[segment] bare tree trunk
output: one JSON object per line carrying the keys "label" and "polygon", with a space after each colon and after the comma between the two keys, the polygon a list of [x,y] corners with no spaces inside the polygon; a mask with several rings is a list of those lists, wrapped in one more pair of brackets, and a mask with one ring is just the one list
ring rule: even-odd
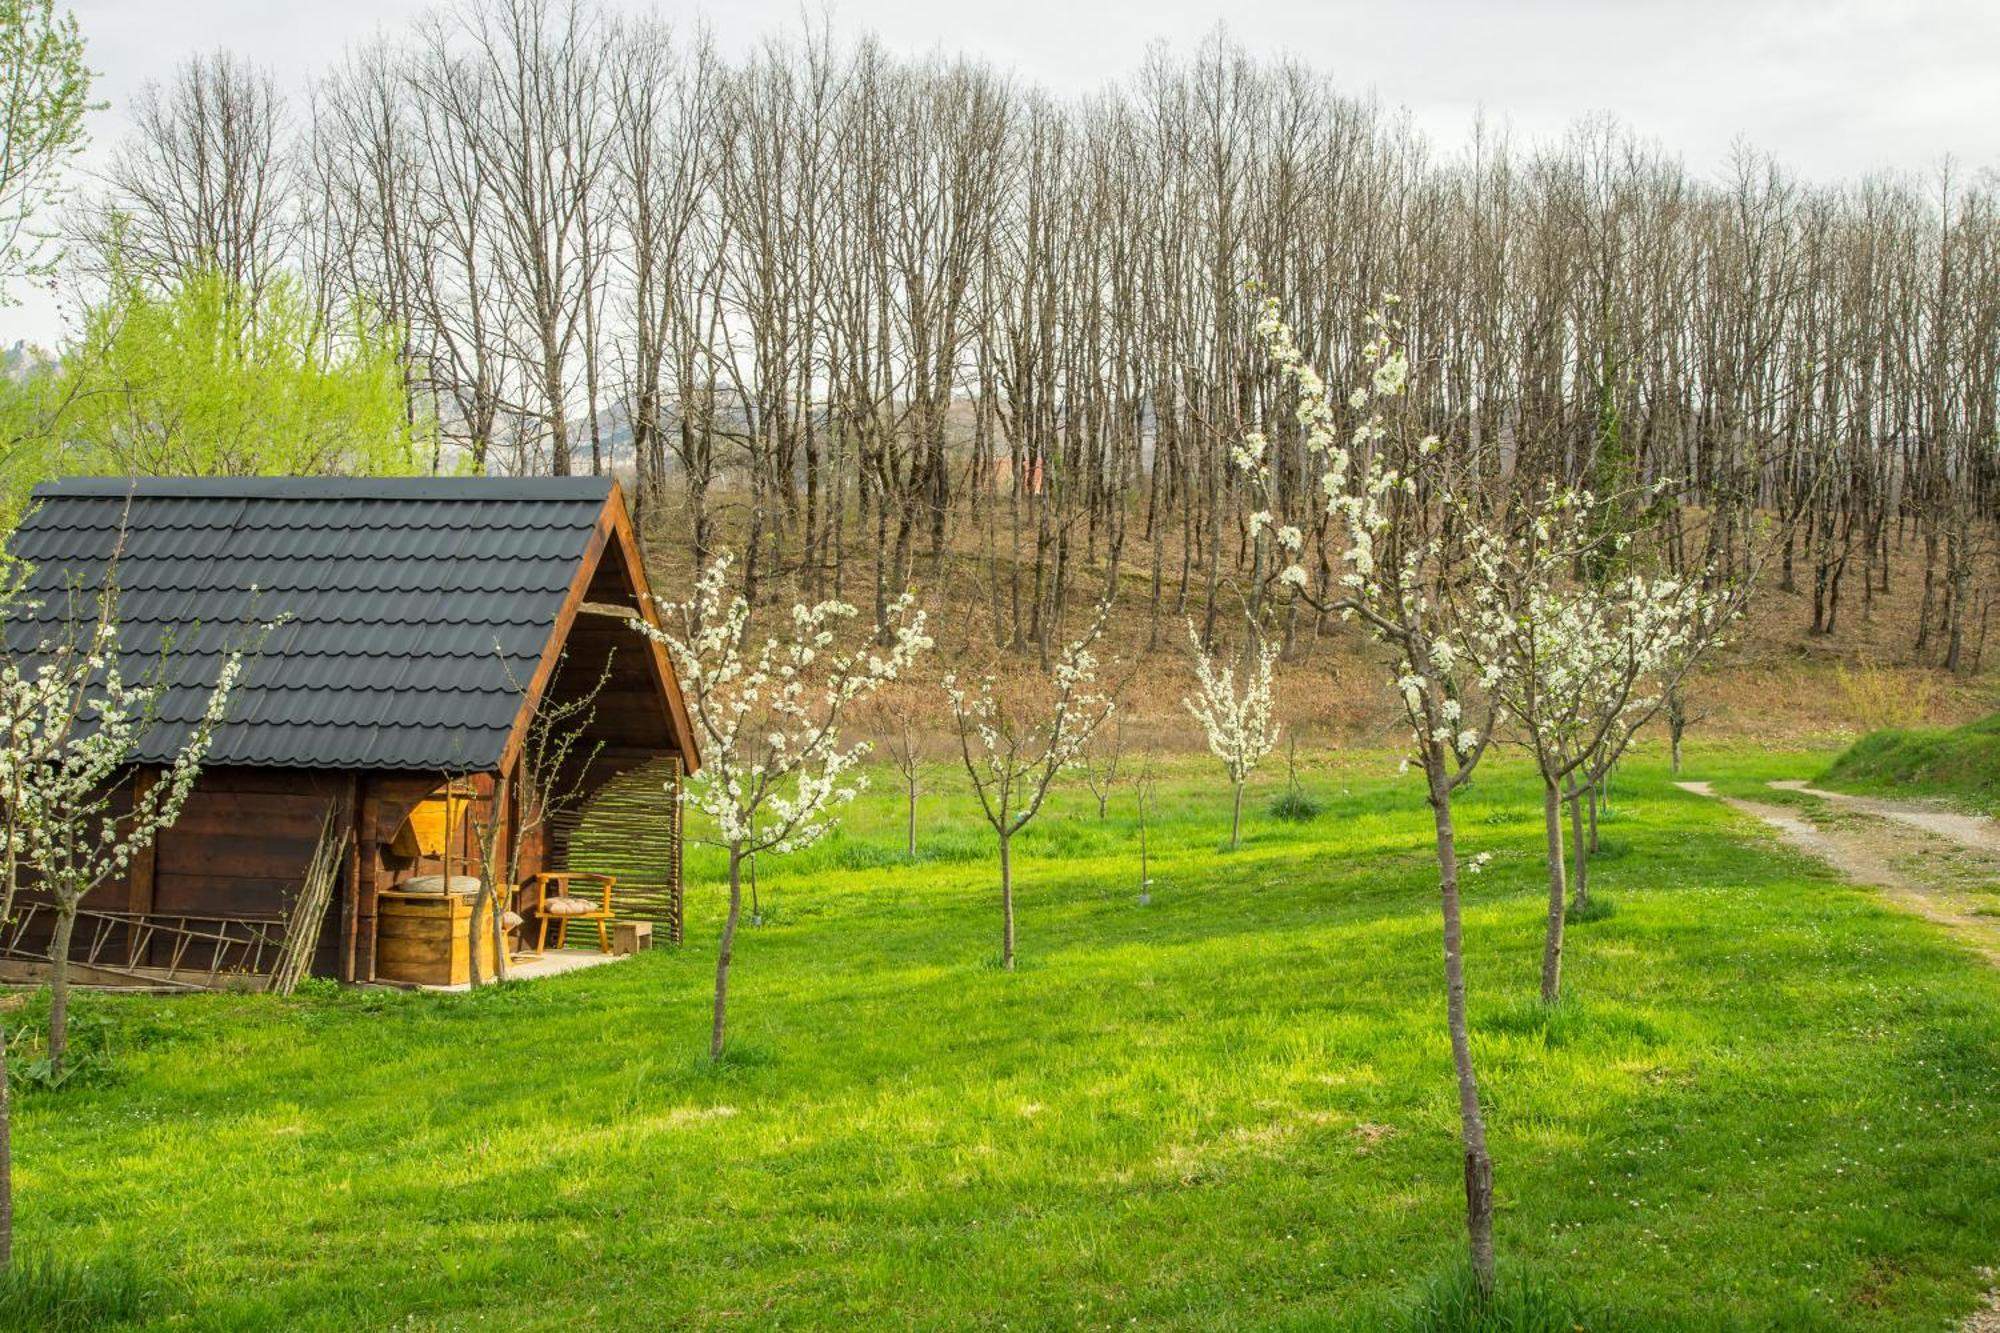
{"label": "bare tree trunk", "polygon": [[740,918],[742,901],[741,880],[742,849],[740,844],[732,844],[729,850],[729,907],[719,946],[714,999],[710,1054],[712,1060],[719,1059],[724,1051],[728,983],[734,940]]}
{"label": "bare tree trunk", "polygon": [[1588,873],[1588,849],[1582,821],[1582,793],[1572,784],[1568,793],[1572,848],[1574,857],[1572,909],[1581,909],[1589,906]]}
{"label": "bare tree trunk", "polygon": [[908,804],[906,834],[906,849],[909,856],[913,858],[917,855],[917,826],[918,784],[913,773],[907,784]]}
{"label": "bare tree trunk", "polygon": [[52,1074],[58,1078],[62,1075],[67,1043],[67,1021],[69,990],[69,950],[75,923],[75,910],[73,906],[66,909],[59,906],[50,953],[51,968],[48,1055]]}
{"label": "bare tree trunk", "polygon": [[1016,933],[1014,903],[1011,876],[1011,836],[1004,834],[999,838],[999,854],[1003,915],[1003,968],[1014,971],[1015,961]]}
{"label": "bare tree trunk", "polygon": [[473,895],[472,916],[467,930],[468,946],[468,979],[470,988],[475,991],[485,982],[479,949],[483,928],[482,913],[488,913],[488,919],[497,919],[497,914],[491,913],[490,886],[483,881]]}
{"label": "bare tree trunk", "polygon": [[1239,847],[1244,786],[1243,780],[1239,779],[1234,784],[1232,818],[1231,849],[1234,850]]}
{"label": "bare tree trunk", "polygon": [[0,1273],[10,1269],[12,1260],[13,1216],[11,1129],[11,1089],[7,1068],[7,1037],[5,1016],[0,1014]]}
{"label": "bare tree trunk", "polygon": [[1470,1260],[1482,1294],[1490,1295],[1494,1285],[1493,1211],[1493,1173],[1469,1040],[1458,873],[1448,779],[1442,754],[1427,748],[1426,761],[1434,815],[1436,854],[1440,869],[1441,905],[1450,1038],[1459,1093]]}
{"label": "bare tree trunk", "polygon": [[1559,997],[1566,904],[1565,853],[1562,829],[1561,798],[1557,782],[1551,779],[1544,779],[1544,810],[1549,888],[1549,900],[1541,978],[1541,1000],[1546,1005],[1554,1004]]}
{"label": "bare tree trunk", "polygon": [[511,962],[508,951],[506,927],[503,918],[505,911],[515,910],[514,904],[506,899],[513,896],[513,888],[510,882],[507,897],[496,897],[496,906],[491,922],[495,952],[495,964],[496,978],[503,982],[509,979]]}

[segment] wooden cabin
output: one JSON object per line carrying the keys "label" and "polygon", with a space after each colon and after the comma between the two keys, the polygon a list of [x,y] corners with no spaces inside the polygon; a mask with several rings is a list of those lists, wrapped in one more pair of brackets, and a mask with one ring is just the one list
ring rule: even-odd
{"label": "wooden cabin", "polygon": [[[567,784],[587,794],[640,769],[660,774],[655,820],[672,824],[667,836],[633,837],[672,862],[651,868],[665,892],[644,905],[679,938],[678,803],[667,788],[700,762],[686,708],[666,653],[629,623],[655,614],[623,495],[611,479],[78,479],[40,486],[11,544],[43,609],[7,629],[12,649],[24,652],[64,614],[72,588],[93,595],[113,569],[128,673],[169,672],[158,724],[135,753],[134,784],[143,784],[178,752],[188,724],[200,715],[223,655],[257,622],[278,621],[250,662],[186,809],[124,879],[91,894],[71,949],[79,981],[185,984],[233,977],[254,984],[286,937],[302,943],[301,893],[317,850],[332,871],[309,970],[351,982],[402,979],[384,923],[412,885],[481,873],[476,830],[497,820],[499,867],[520,866],[503,897],[533,931],[534,875],[562,867],[568,828],[556,822],[516,837],[522,755],[538,705],[599,689]],[[29,900],[0,936],[0,963],[46,958],[48,917]]]}

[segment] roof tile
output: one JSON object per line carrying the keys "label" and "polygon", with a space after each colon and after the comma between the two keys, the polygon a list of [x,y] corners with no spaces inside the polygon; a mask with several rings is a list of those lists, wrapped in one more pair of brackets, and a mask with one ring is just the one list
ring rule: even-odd
{"label": "roof tile", "polygon": [[11,540],[13,553],[32,567],[29,590],[43,608],[6,626],[8,649],[23,653],[65,625],[72,590],[92,597],[115,560],[128,672],[161,671],[170,685],[160,704],[161,725],[141,744],[141,762],[170,759],[202,708],[223,656],[261,620],[282,618],[249,668],[208,762],[267,766],[426,769],[489,767],[497,763],[531,676],[611,490],[607,479],[74,479],[36,488],[33,507]]}

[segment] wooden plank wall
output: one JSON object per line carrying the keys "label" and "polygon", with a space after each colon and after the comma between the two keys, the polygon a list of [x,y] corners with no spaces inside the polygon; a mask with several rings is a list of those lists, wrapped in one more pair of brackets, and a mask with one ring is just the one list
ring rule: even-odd
{"label": "wooden plank wall", "polygon": [[[346,774],[220,767],[204,770],[176,823],[164,831],[127,874],[94,890],[85,900],[86,909],[144,912],[161,917],[220,918],[273,916],[290,909],[317,844],[322,821],[331,805],[344,809],[351,783]],[[336,911],[330,908],[313,964],[315,975],[335,975],[338,965]],[[155,938],[147,958],[130,960],[141,965],[164,965],[172,946],[165,938]],[[21,941],[26,948],[46,947],[49,932],[38,923],[34,933]],[[201,965],[209,961],[206,949],[194,948],[183,957],[186,964]],[[129,809],[129,794],[115,798],[115,808]],[[31,889],[22,895],[30,902],[40,898]]]}
{"label": "wooden plank wall", "polygon": [[[351,784],[346,773],[218,767],[204,772],[176,824],[162,833],[152,861],[152,914],[228,917],[272,915],[288,911],[300,889],[330,807],[344,812]],[[316,975],[336,974],[338,930],[333,907],[323,924],[311,970]],[[154,954],[162,953],[165,944],[156,941]],[[336,905],[344,892],[343,885],[334,894]]]}

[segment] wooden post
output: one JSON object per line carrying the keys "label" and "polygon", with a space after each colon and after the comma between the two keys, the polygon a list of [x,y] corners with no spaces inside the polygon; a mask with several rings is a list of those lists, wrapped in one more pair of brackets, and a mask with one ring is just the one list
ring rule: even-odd
{"label": "wooden post", "polygon": [[[155,906],[156,876],[156,851],[158,838],[173,836],[172,829],[162,829],[157,836],[135,855],[128,875],[126,911],[143,916],[152,913]],[[136,923],[127,926],[127,967],[141,966],[146,961],[138,956],[141,934]],[[149,769],[142,769],[134,776],[133,797],[135,805],[158,781],[157,773]]]}
{"label": "wooden post", "polygon": [[352,833],[348,877],[341,908],[337,971],[341,981],[351,983],[368,979],[359,963],[360,910],[363,886],[372,878],[374,801],[367,789],[365,776],[357,773],[350,778],[351,823]]}
{"label": "wooden post", "polygon": [[358,874],[354,895],[354,973],[352,981],[371,981],[375,980],[375,921],[377,909],[377,865],[379,832],[378,827],[379,802],[372,791],[365,775],[357,775],[357,786],[360,798],[357,843],[361,851]]}
{"label": "wooden post", "polygon": [[[363,864],[362,792],[363,778],[358,772],[350,772],[346,795],[346,816],[348,844],[340,911],[340,936],[337,948],[335,971],[344,980],[352,980],[351,961],[353,940],[351,925],[354,915]],[[309,958],[305,965],[309,973],[312,962]]]}
{"label": "wooden post", "polygon": [[498,865],[490,869],[499,881],[494,888],[498,910],[520,912],[519,885],[514,881],[510,871],[517,864],[520,850],[517,846],[521,811],[521,796],[517,766],[507,774],[504,821],[495,843]]}

